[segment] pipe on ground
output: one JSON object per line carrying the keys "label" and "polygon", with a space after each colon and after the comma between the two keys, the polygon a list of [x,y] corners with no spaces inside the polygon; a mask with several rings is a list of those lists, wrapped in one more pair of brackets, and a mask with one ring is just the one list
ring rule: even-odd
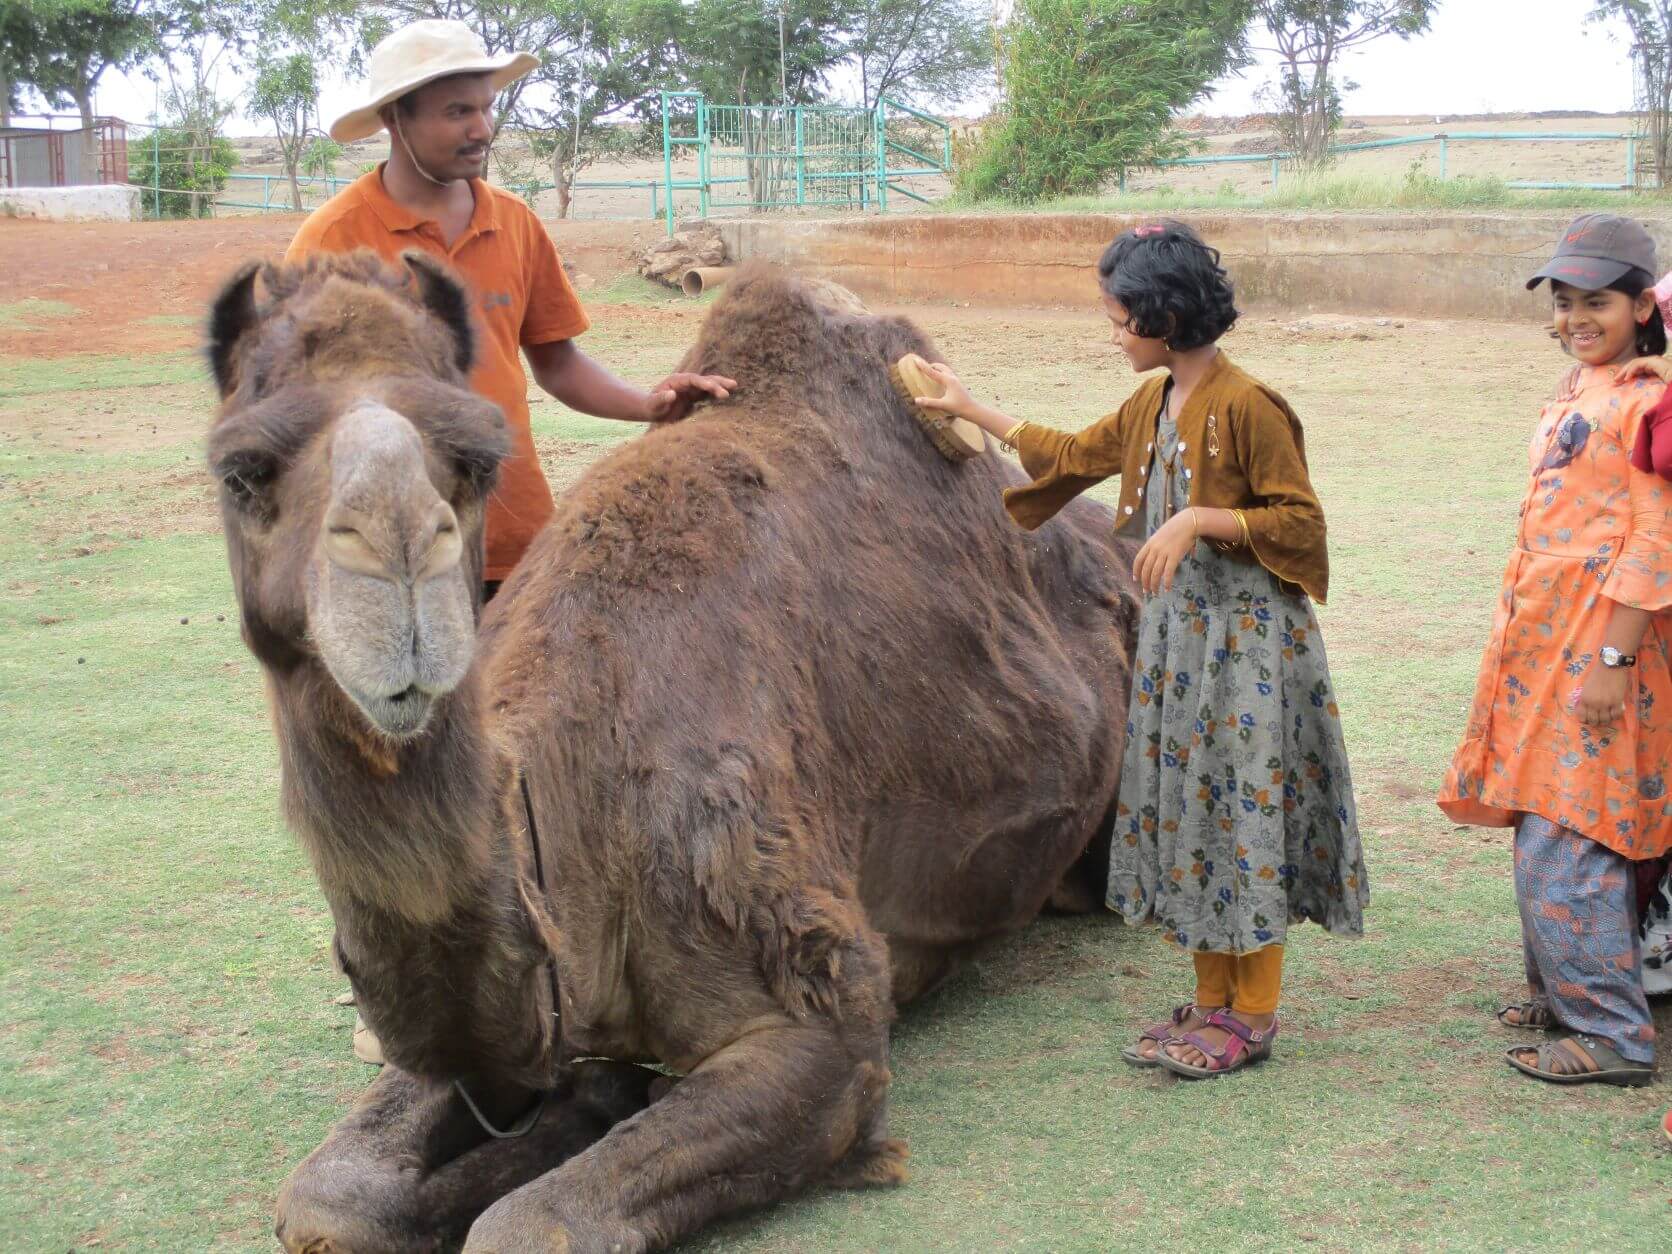
{"label": "pipe on ground", "polygon": [[681,278],[680,285],[682,292],[688,297],[697,297],[707,290],[720,288],[728,282],[733,272],[733,267],[721,266],[719,267],[697,267],[687,270]]}

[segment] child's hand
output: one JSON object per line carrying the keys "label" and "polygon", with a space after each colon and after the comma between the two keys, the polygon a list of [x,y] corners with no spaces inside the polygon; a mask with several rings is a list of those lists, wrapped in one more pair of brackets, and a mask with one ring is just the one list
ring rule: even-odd
{"label": "child's hand", "polygon": [[1610,668],[1594,664],[1588,671],[1579,693],[1575,708],[1582,721],[1591,727],[1606,727],[1614,725],[1623,717],[1629,685],[1629,671],[1625,668]]}
{"label": "child's hand", "polygon": [[1672,382],[1672,361],[1665,356],[1649,356],[1635,358],[1621,366],[1615,380],[1622,382],[1637,378],[1657,378],[1664,382]]}
{"label": "child's hand", "polygon": [[1173,516],[1142,546],[1135,560],[1134,575],[1146,595],[1152,596],[1163,590],[1170,590],[1179,564],[1193,549],[1197,540],[1195,518],[1192,510],[1187,509]]}
{"label": "child's hand", "polygon": [[968,417],[975,404],[973,398],[954,372],[945,363],[927,363],[927,371],[942,385],[942,395],[938,397],[914,397],[916,404],[923,409],[944,412],[957,417]]}

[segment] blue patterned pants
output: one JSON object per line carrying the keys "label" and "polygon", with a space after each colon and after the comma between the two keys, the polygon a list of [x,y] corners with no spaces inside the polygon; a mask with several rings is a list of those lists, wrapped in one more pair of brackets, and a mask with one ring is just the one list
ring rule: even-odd
{"label": "blue patterned pants", "polygon": [[1570,1031],[1592,1035],[1612,1045],[1622,1057],[1635,1062],[1653,1063],[1655,1032],[1642,983],[1633,872],[1629,860],[1602,845],[1539,816],[1524,815],[1517,829],[1514,844],[1514,877],[1523,930],[1526,971],[1531,994],[1548,999],[1555,1020]]}

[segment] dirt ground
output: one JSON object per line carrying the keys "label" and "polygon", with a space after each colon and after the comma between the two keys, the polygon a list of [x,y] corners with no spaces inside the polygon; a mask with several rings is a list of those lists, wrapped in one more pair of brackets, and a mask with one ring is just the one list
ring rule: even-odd
{"label": "dirt ground", "polygon": [[[59,224],[0,218],[0,307],[47,300],[74,306],[74,316],[34,320],[21,316],[0,327],[10,352],[32,357],[94,352],[132,354],[189,346],[196,342],[197,323],[216,288],[246,259],[280,259],[300,223],[297,215],[235,216],[192,222],[90,223]],[[557,223],[558,245],[582,293],[632,269],[645,248],[664,237],[658,224],[625,222]]]}

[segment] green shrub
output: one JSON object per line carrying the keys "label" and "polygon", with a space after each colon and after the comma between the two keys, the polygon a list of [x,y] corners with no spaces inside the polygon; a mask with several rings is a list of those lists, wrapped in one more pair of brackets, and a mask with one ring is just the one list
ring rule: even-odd
{"label": "green shrub", "polygon": [[313,139],[306,147],[299,162],[299,173],[311,177],[326,178],[335,176],[336,165],[345,156],[345,149],[343,145],[325,136],[320,136]]}
{"label": "green shrub", "polygon": [[142,201],[146,216],[168,218],[203,218],[212,216],[214,200],[224,188],[228,175],[238,162],[233,143],[219,135],[205,139],[198,130],[167,126],[146,137],[129,140],[129,182],[142,189]]}

